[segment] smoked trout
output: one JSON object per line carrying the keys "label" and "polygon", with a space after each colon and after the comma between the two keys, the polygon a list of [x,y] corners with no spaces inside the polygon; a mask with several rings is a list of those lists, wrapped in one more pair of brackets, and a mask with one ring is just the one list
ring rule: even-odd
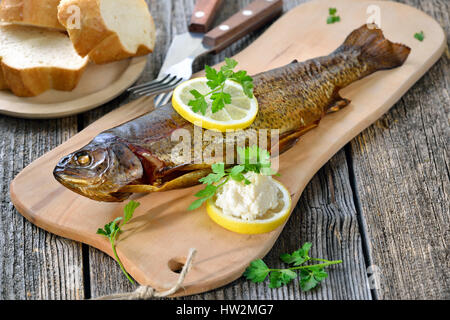
{"label": "smoked trout", "polygon": [[[193,158],[189,161],[171,156],[171,151],[179,142],[172,139],[172,133],[179,129],[183,129],[194,135],[194,125],[184,119],[173,109],[170,103],[147,114],[114,128],[102,132],[83,148],[61,159],[54,170],[54,176],[62,184],[71,190],[94,200],[112,202],[126,200],[132,193],[147,192],[156,192],[187,187],[197,184],[199,179],[210,173],[211,163],[195,163]],[[351,102],[339,96],[339,90],[379,70],[395,68],[403,65],[411,50],[405,45],[393,43],[384,38],[381,30],[372,25],[363,25],[348,36],[343,44],[330,55],[301,62],[295,61],[285,66],[253,76],[254,82],[254,94],[259,104],[259,112],[253,124],[246,130],[241,130],[243,135],[248,130],[279,129],[279,149],[281,153],[290,148],[302,134],[318,125],[325,114],[339,110]],[[200,148],[205,149],[213,142],[204,140]],[[194,150],[194,139],[191,143]]]}

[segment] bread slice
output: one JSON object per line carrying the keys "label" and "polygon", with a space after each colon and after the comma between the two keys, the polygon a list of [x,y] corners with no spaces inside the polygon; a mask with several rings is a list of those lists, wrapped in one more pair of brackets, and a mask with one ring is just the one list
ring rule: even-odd
{"label": "bread slice", "polygon": [[[131,57],[145,55],[153,51],[156,37],[154,22],[147,5],[144,0],[62,0],[58,8],[58,17],[61,24],[65,26],[77,52],[83,57],[88,55],[93,62],[100,64],[116,61]],[[80,18],[78,26],[74,19],[72,11],[69,9],[76,5],[80,10]]]}
{"label": "bread slice", "polygon": [[36,96],[52,88],[57,90],[70,91],[74,89],[78,83],[84,70],[88,63],[88,59],[80,57],[75,51],[71,42],[67,35],[58,31],[19,25],[5,25],[0,27],[0,64],[1,68],[0,77],[0,87],[7,88],[11,90],[15,95],[25,97]]}
{"label": "bread slice", "polygon": [[57,16],[57,8],[60,0],[2,0],[0,4],[0,20],[4,22],[37,26],[62,30],[66,30],[59,22]]}

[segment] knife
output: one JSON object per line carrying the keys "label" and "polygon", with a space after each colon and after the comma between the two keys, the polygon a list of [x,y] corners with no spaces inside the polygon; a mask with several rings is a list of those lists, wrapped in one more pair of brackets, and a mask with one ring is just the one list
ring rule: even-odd
{"label": "knife", "polygon": [[[169,74],[175,76],[181,81],[185,81],[191,78],[192,74],[192,64],[196,58],[208,53],[217,53],[224,49],[244,36],[268,23],[281,15],[283,10],[283,0],[255,0],[249,5],[206,34],[199,32],[188,32],[175,37],[168,51],[166,58],[157,79],[163,78]],[[199,1],[193,16],[189,30],[197,30],[201,31],[206,30],[212,20],[212,15],[220,8],[221,1]],[[157,96],[155,100],[155,105],[159,106],[168,102],[171,96],[171,92]],[[207,11],[204,2],[214,2]]]}

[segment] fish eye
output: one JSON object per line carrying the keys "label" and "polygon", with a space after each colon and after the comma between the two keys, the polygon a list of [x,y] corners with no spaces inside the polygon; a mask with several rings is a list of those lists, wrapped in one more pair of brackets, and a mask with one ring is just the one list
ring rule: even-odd
{"label": "fish eye", "polygon": [[86,166],[90,164],[91,163],[91,159],[90,155],[85,152],[82,152],[76,155],[76,157],[75,161],[76,161],[78,165],[82,166]]}

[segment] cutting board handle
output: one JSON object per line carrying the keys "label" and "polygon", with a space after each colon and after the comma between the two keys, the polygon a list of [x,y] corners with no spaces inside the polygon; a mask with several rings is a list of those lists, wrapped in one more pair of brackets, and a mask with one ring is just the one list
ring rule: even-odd
{"label": "cutting board handle", "polygon": [[197,0],[197,1],[191,20],[189,27],[189,32],[194,32],[205,33],[209,31],[212,23],[224,0]]}
{"label": "cutting board handle", "polygon": [[248,6],[205,35],[203,42],[206,46],[212,48],[212,51],[216,53],[224,49],[231,44],[239,39],[269,22],[280,16],[283,10],[283,0],[256,0]]}

